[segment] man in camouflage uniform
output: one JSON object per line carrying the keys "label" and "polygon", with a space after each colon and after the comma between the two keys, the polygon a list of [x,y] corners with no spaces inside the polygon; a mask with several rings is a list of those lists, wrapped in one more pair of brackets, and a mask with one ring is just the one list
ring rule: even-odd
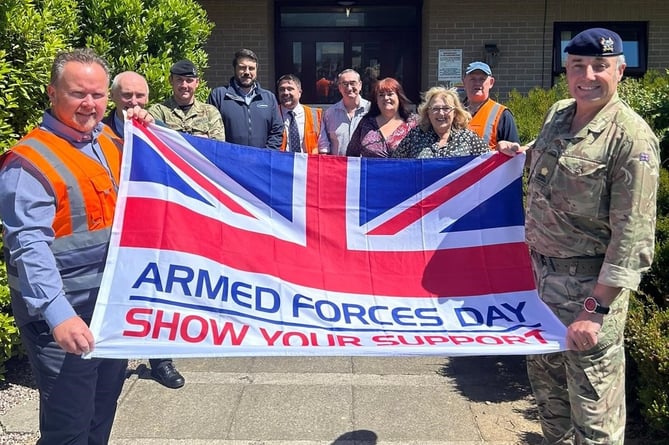
{"label": "man in camouflage uniform", "polygon": [[214,106],[198,101],[195,97],[195,93],[199,84],[199,78],[194,64],[188,60],[182,60],[177,62],[171,67],[169,80],[173,90],[172,97],[160,104],[155,104],[149,108],[149,112],[155,119],[163,121],[169,128],[196,136],[201,136],[222,141],[225,141],[225,133],[221,115]]}
{"label": "man in camouflage uniform", "polygon": [[566,352],[528,356],[527,361],[528,373],[538,406],[544,437],[543,444],[624,444],[625,418],[625,362],[623,336],[630,290],[638,289],[641,273],[649,268],[653,260],[657,188],[659,172],[659,144],[649,126],[619,98],[616,89],[626,67],[621,38],[615,32],[595,27],[576,35],[567,46],[566,78],[572,99],[557,102],[550,108],[538,138],[528,147],[519,147],[515,144],[499,144],[502,152],[529,150],[530,172],[527,196],[526,236],[531,252],[534,274],[541,298],[567,327]]}

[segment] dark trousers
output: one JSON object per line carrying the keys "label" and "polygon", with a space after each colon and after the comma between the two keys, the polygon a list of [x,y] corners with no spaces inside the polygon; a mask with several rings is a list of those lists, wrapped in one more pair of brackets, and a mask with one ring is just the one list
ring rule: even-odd
{"label": "dark trousers", "polygon": [[40,434],[39,445],[104,445],[108,443],[117,406],[117,401],[123,386],[128,360],[108,359],[83,359],[79,356],[67,353],[58,346],[45,322],[34,322],[20,327],[21,337],[31,364],[40,394]]}
{"label": "dark trousers", "polygon": [[155,369],[164,362],[170,362],[173,360],[169,358],[151,358],[153,359],[149,359],[149,363],[152,370]]}

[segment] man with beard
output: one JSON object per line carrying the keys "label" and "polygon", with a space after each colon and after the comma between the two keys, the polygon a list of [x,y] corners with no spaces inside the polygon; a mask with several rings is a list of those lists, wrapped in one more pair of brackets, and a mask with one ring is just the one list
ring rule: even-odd
{"label": "man with beard", "polygon": [[200,136],[223,141],[225,140],[225,132],[223,123],[217,109],[196,99],[195,93],[199,85],[199,79],[196,68],[191,61],[184,59],[173,64],[170,70],[169,81],[172,87],[173,95],[163,103],[153,105],[149,110],[150,114],[156,119],[163,121],[169,128],[196,136]]}
{"label": "man with beard", "polygon": [[258,59],[255,53],[248,49],[241,49],[235,53],[232,64],[234,69],[234,76],[227,87],[223,86],[212,89],[207,102],[216,107],[221,114],[226,131],[226,140],[235,144],[273,149],[280,149],[284,127],[276,98],[272,92],[261,88],[257,80]]}
{"label": "man with beard", "polygon": [[513,115],[509,109],[490,98],[490,91],[495,82],[491,69],[485,62],[472,62],[467,66],[463,81],[466,94],[465,106],[472,116],[468,127],[486,141],[491,148],[495,148],[498,141],[519,142],[518,132]]}
{"label": "man with beard", "polygon": [[284,123],[284,129],[281,150],[285,151],[302,152],[314,154],[318,154],[318,139],[320,131],[322,109],[305,106],[300,103],[302,91],[300,79],[296,75],[288,74],[279,78],[277,82],[277,92],[280,105],[280,110]]}

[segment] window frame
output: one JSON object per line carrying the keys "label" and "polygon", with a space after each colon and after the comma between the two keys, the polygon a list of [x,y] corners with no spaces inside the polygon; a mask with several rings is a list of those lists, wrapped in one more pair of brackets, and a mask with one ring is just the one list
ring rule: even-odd
{"label": "window frame", "polygon": [[619,34],[625,42],[633,41],[637,43],[638,47],[638,66],[630,66],[629,61],[625,71],[626,76],[638,78],[643,76],[646,72],[648,68],[648,21],[626,21],[624,22],[554,22],[553,27],[553,45],[552,74],[554,82],[561,75],[565,73],[565,69],[562,64],[563,50],[563,41],[561,37],[564,32],[570,32],[572,37],[584,30],[591,28],[599,27],[609,29]]}

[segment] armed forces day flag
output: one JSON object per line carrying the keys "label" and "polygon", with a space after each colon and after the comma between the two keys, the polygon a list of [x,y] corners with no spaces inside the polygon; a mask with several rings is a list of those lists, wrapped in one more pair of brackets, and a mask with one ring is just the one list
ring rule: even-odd
{"label": "armed forces day flag", "polygon": [[157,126],[144,127],[132,121],[126,124],[121,184],[107,264],[91,327],[96,338],[95,357],[178,357],[295,355],[481,355],[538,353],[564,350],[565,328],[539,299],[532,276],[524,236],[521,182],[524,155],[511,158],[493,152],[479,157],[422,160],[353,158],[299,154],[246,147],[185,135]]}

